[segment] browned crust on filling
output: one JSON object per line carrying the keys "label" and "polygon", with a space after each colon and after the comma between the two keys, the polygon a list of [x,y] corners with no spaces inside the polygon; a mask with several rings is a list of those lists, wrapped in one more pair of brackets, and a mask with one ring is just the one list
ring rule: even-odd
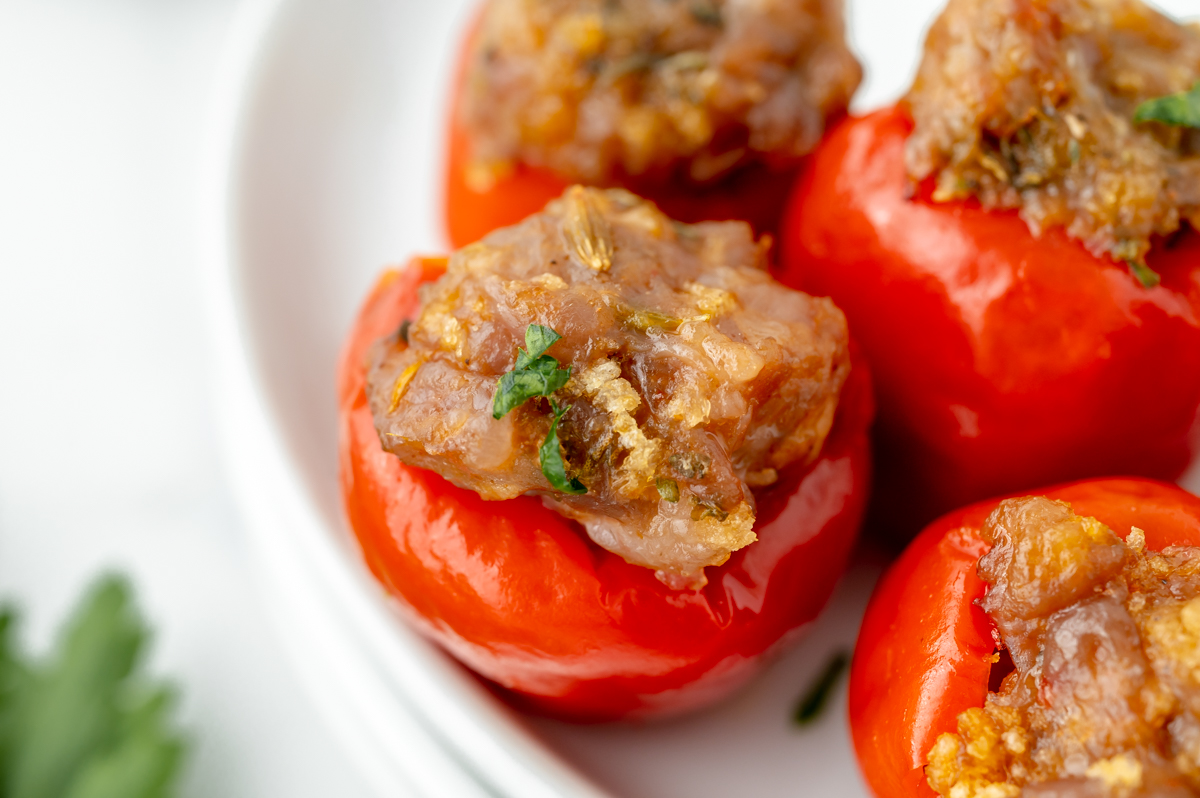
{"label": "browned crust on filling", "polygon": [[471,179],[483,185],[518,162],[554,170],[570,179],[611,186],[626,176],[668,176],[680,173],[698,183],[707,182],[751,161],[787,167],[818,144],[828,116],[843,113],[862,76],[860,66],[845,45],[841,0],[648,0],[492,0],[486,5],[470,59],[460,113],[473,143]]}
{"label": "browned crust on filling", "polygon": [[915,180],[935,179],[935,201],[976,196],[986,208],[1017,208],[1034,233],[1060,226],[1096,254],[1141,264],[1154,236],[1171,235],[1187,220],[1195,229],[1200,221],[1200,131],[1150,122],[1134,124],[1135,109],[1144,101],[1189,90],[1200,77],[1200,25],[1176,23],[1138,0],[951,0],[929,32],[918,76],[906,99],[916,125],[907,147],[908,174]]}

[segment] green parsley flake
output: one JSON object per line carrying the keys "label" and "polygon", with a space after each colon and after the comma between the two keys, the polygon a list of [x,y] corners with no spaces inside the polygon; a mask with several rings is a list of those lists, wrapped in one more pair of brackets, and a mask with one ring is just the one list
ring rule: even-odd
{"label": "green parsley flake", "polygon": [[679,502],[680,494],[678,484],[674,479],[658,478],[656,481],[656,488],[661,498],[666,501],[674,503]]}
{"label": "green parsley flake", "polygon": [[1144,288],[1152,288],[1157,286],[1161,283],[1161,278],[1159,274],[1145,264],[1134,261],[1128,261],[1127,264],[1131,273],[1139,282]]}
{"label": "green parsley flake", "polygon": [[556,359],[544,353],[552,344],[561,339],[560,335],[552,329],[539,325],[529,325],[525,334],[526,350],[519,349],[515,368],[500,378],[493,403],[493,417],[499,419],[529,399],[537,397],[548,397],[567,383],[571,373],[570,367],[561,370]]}
{"label": "green parsley flake", "polygon": [[810,724],[820,716],[849,661],[849,655],[843,651],[835,654],[815,681],[801,699],[794,710],[793,719],[796,724],[802,726]]}
{"label": "green parsley flake", "polygon": [[554,415],[549,432],[539,450],[539,461],[542,472],[555,489],[568,494],[579,495],[587,493],[586,487],[576,479],[567,477],[561,451],[561,446],[557,431],[560,418],[570,409],[569,405],[560,408],[552,399],[551,404]]}
{"label": "green parsley flake", "polygon": [[1141,103],[1135,111],[1134,123],[1153,121],[1172,126],[1200,128],[1200,81],[1197,81],[1189,91],[1152,99]]}
{"label": "green parsley flake", "polygon": [[167,798],[170,794],[183,757],[184,742],[171,718],[176,693],[170,686],[150,681],[139,669],[149,633],[134,609],[129,585],[118,577],[108,577],[95,586],[64,629],[53,657],[44,663],[27,662],[14,651],[10,635],[16,617],[10,609],[0,614],[0,791],[10,798]]}
{"label": "green parsley flake", "polygon": [[[546,350],[562,338],[554,329],[532,323],[525,331],[525,350],[519,349],[514,369],[500,377],[493,403],[493,417],[499,419],[528,400],[537,397],[549,398],[567,383],[571,374],[571,367],[560,368],[557,359],[545,354]],[[560,408],[554,400],[549,399],[554,417],[547,435],[539,449],[539,462],[543,473],[554,489],[577,496],[586,493],[586,487],[576,479],[567,477],[558,434],[559,421],[571,406]]]}

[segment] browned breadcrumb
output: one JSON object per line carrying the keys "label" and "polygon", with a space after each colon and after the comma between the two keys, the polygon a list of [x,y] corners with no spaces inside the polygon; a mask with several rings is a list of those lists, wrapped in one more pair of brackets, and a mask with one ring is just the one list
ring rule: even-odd
{"label": "browned breadcrumb", "polygon": [[1016,667],[983,705],[960,714],[957,734],[942,734],[930,752],[926,775],[934,791],[953,798],[1013,798],[1018,795],[1050,798],[1185,797],[1200,794],[1200,559],[1198,548],[1172,547],[1160,552],[1146,551],[1143,533],[1135,529],[1124,543],[1096,519],[1076,516],[1068,504],[1033,497],[1004,501],[985,523],[982,536],[994,547],[980,560],[979,573],[990,587],[981,605],[989,614]]}
{"label": "browned breadcrumb", "polygon": [[829,116],[843,113],[862,76],[860,67],[845,45],[841,0],[491,0],[486,4],[471,56],[460,110],[474,148],[469,179],[484,184],[517,162],[551,169],[571,179],[611,186],[626,176],[683,174],[697,183],[713,180],[744,164],[757,161],[785,167],[816,147]]}
{"label": "browned breadcrumb", "polygon": [[[368,396],[383,446],[408,463],[430,469],[490,500],[537,494],[556,510],[581,522],[594,542],[632,562],[655,569],[669,585],[702,585],[704,567],[718,564],[754,540],[755,501],[750,487],[774,483],[778,469],[815,459],[830,429],[849,363],[845,318],[830,300],[813,298],[781,286],[766,273],[766,241],[756,242],[744,222],[677,225],[654,206],[624,191],[576,187],[539,214],[453,254],[444,277],[422,289],[420,312],[407,329],[377,346],[368,376]],[[586,485],[586,495],[555,492],[539,466],[538,451],[553,417],[547,399],[533,399],[495,420],[492,405],[499,377],[512,368],[529,324],[548,326],[563,336],[547,352],[573,373],[554,399],[569,408],[558,427],[568,475]]]}
{"label": "browned breadcrumb", "polygon": [[1154,236],[1174,233],[1185,220],[1200,228],[1200,131],[1154,123],[1134,124],[1135,109],[1145,100],[1189,90],[1200,75],[1200,25],[1179,24],[1137,0],[951,0],[929,32],[918,76],[906,99],[916,125],[907,147],[907,168],[913,180],[936,179],[935,201],[974,196],[989,208],[1017,208],[1034,233],[1060,226],[1096,254],[1141,264]]}

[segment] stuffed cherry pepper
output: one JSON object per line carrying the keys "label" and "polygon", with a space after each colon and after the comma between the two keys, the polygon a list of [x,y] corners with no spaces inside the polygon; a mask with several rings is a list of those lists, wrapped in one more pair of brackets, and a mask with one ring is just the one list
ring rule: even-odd
{"label": "stuffed cherry pepper", "polygon": [[785,636],[813,619],[829,597],[854,541],[867,491],[871,394],[867,372],[853,360],[844,318],[834,303],[779,286],[766,271],[766,248],[741,221],[680,225],[629,192],[576,187],[538,214],[443,259],[428,259],[385,275],[367,301],[350,336],[340,371],[341,475],[347,514],[373,572],[423,631],[480,674],[510,690],[519,703],[559,716],[595,720],[678,712],[708,703],[744,682]]}
{"label": "stuffed cherry pepper", "polygon": [[841,0],[702,0],[670,3],[623,0],[487,0],[468,38],[451,112],[445,200],[450,240],[457,248],[537,211],[572,183],[626,187],[655,200],[670,216],[688,222],[710,219],[745,219],[760,232],[773,230],[800,161],[820,140],[829,117],[842,114],[861,78],[861,69],[845,45]]}
{"label": "stuffed cherry pepper", "polygon": [[1186,798],[1200,794],[1200,498],[1165,483],[1129,479],[1087,481],[1045,491],[1045,495],[986,502],[945,516],[920,535],[881,582],[865,617],[850,676],[851,732],[864,774],[878,798],[1018,798]]}
{"label": "stuffed cherry pepper", "polygon": [[782,232],[784,281],[816,295],[829,295],[843,308],[872,365],[879,397],[879,517],[909,535],[939,513],[979,499],[1070,479],[1119,473],[1176,479],[1196,452],[1200,381],[1200,234],[1200,28],[1175,22],[1136,0],[951,0],[928,34],[916,82],[900,106],[846,122],[827,138],[793,197]]}

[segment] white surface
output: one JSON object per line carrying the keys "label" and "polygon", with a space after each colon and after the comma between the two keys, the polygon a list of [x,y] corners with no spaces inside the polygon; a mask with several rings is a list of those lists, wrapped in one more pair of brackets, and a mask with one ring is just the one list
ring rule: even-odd
{"label": "white surface", "polygon": [[229,0],[0,0],[0,451],[0,597],[19,597],[26,608],[27,634],[40,650],[56,623],[99,569],[115,565],[133,574],[143,607],[158,629],[153,665],[183,683],[185,723],[196,744],[181,794],[198,798],[357,798],[371,793],[302,690],[264,613],[241,527],[225,490],[215,451],[205,322],[201,305],[194,219],[197,165],[209,91],[234,3]]}

